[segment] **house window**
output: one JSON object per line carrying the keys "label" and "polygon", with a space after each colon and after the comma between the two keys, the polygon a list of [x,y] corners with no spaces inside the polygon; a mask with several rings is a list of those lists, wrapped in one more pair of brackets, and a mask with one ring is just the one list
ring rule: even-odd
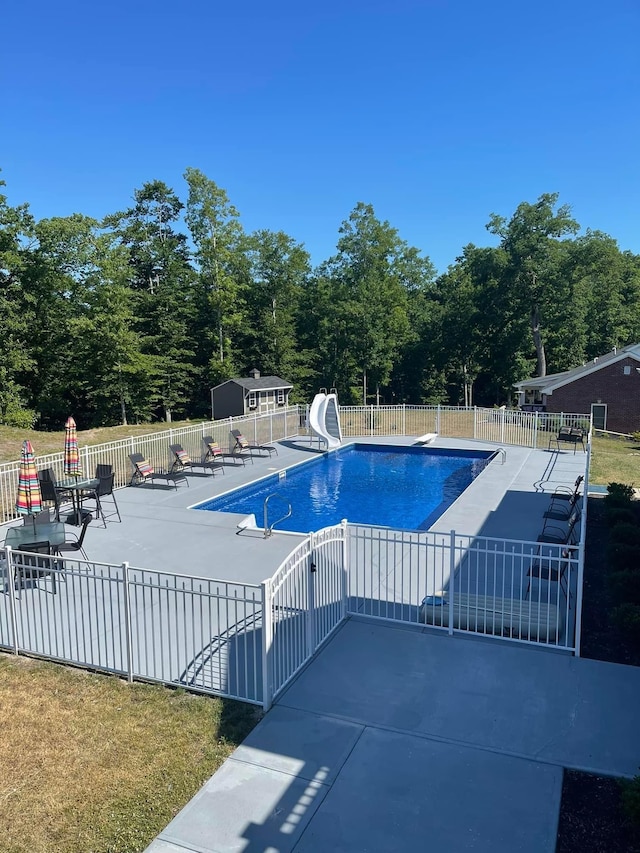
{"label": "house window", "polygon": [[285,401],[285,393],[283,389],[277,389],[276,394],[277,400],[277,404],[281,406],[282,405],[284,405]]}
{"label": "house window", "polygon": [[631,367],[627,365],[628,366],[624,366],[623,370],[623,374],[627,376],[631,374]]}
{"label": "house window", "polygon": [[253,392],[248,395],[248,408],[251,409],[255,409],[257,406],[256,396],[255,392]]}

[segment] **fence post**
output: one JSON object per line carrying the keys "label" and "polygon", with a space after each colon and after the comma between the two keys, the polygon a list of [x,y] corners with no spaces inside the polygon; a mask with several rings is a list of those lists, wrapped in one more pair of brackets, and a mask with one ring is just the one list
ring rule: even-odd
{"label": "fence post", "polygon": [[307,590],[307,610],[306,633],[306,659],[310,658],[313,654],[315,650],[315,575],[317,570],[315,550],[316,542],[316,537],[314,533],[310,531],[309,536],[309,554],[308,567]]}
{"label": "fence post", "polygon": [[406,404],[402,403],[402,434],[406,436]]}
{"label": "fence post", "polygon": [[84,466],[85,474],[88,478],[90,476],[89,471],[89,446],[85,445],[83,448],[84,460]]}
{"label": "fence post", "polygon": [[449,608],[448,631],[449,635],[453,635],[454,631],[453,625],[454,621],[454,587],[455,565],[455,549],[456,537],[455,530],[450,530],[450,565],[449,588]]}
{"label": "fence post", "polygon": [[123,597],[125,613],[125,631],[126,653],[127,679],[129,683],[133,682],[132,642],[131,609],[130,605],[129,584],[129,562],[122,562],[123,580]]}
{"label": "fence post", "polygon": [[273,625],[272,596],[270,580],[266,580],[261,583],[262,603],[262,678],[263,692],[262,701],[264,712],[268,711],[272,705],[273,695],[271,656],[273,637]]}
{"label": "fence post", "polygon": [[473,438],[476,439],[477,437],[477,407],[478,406],[474,405],[473,410]]}
{"label": "fence post", "polygon": [[500,442],[503,444],[505,440],[505,425],[506,409],[502,409],[501,412],[501,437]]}
{"label": "fence post", "polygon": [[348,539],[349,531],[347,518],[341,521],[342,533],[342,598],[341,621],[346,618],[348,611],[349,575],[349,544]]}
{"label": "fence post", "polygon": [[440,404],[437,404],[436,423],[436,432],[439,437],[440,434],[440,416],[441,408]]}
{"label": "fence post", "polygon": [[7,582],[8,586],[7,590],[9,599],[10,618],[12,635],[13,642],[12,643],[14,654],[19,655],[16,606],[15,595],[15,572],[13,564],[12,549],[8,545],[5,550],[7,569]]}
{"label": "fence post", "polygon": [[534,426],[534,434],[533,449],[537,449],[538,426],[539,418],[539,414],[537,410],[535,411]]}

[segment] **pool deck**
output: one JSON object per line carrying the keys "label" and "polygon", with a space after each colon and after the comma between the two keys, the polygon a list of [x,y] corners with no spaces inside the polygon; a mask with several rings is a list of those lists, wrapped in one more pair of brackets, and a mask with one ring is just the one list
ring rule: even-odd
{"label": "pool deck", "polygon": [[[118,489],[116,495],[123,523],[108,522],[105,529],[94,523],[89,528],[84,542],[90,560],[119,565],[126,561],[132,566],[194,576],[256,584],[272,575],[284,559],[304,537],[296,534],[275,533],[265,540],[261,530],[244,530],[238,533],[237,526],[244,516],[225,513],[191,510],[191,506],[318,455],[317,445],[312,447],[305,436],[278,443],[279,456],[256,456],[244,466],[233,463],[225,466],[225,473],[212,475],[198,472],[187,475],[188,485],[180,483],[177,490],[163,483]],[[585,453],[553,452],[508,446],[504,463],[497,457],[430,529],[440,532],[455,530],[460,534],[493,536],[536,541],[549,495],[558,485],[572,486],[577,476],[584,472]],[[496,449],[492,443],[457,439],[438,439],[430,446],[469,449]],[[364,437],[352,441],[410,446],[415,440],[409,437],[373,438]]]}

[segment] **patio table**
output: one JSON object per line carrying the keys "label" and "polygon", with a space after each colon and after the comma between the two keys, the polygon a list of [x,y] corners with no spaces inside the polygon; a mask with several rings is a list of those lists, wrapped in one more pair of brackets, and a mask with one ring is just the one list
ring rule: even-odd
{"label": "patio table", "polygon": [[40,524],[30,523],[8,528],[4,542],[4,545],[15,549],[20,550],[21,545],[34,542],[48,541],[55,552],[58,545],[64,544],[65,538],[65,526],[63,522],[54,521]]}
{"label": "patio table", "polygon": [[90,478],[70,478],[56,482],[55,487],[56,491],[63,493],[71,493],[73,509],[73,514],[66,521],[78,525],[82,524],[82,501],[84,492],[95,492],[100,483],[100,479]]}

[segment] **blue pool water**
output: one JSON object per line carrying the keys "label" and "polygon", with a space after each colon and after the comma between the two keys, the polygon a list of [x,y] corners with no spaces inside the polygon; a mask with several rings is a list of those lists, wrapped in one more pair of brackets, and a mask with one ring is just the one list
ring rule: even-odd
{"label": "blue pool water", "polygon": [[355,444],[288,470],[284,479],[276,474],[199,505],[194,509],[249,514],[254,512],[258,526],[262,527],[264,500],[275,492],[283,499],[272,498],[269,503],[269,520],[273,521],[286,513],[286,501],[292,505],[292,515],[276,529],[307,533],[337,523],[346,518],[350,522],[424,531],[447,509],[488,464],[493,452]]}

